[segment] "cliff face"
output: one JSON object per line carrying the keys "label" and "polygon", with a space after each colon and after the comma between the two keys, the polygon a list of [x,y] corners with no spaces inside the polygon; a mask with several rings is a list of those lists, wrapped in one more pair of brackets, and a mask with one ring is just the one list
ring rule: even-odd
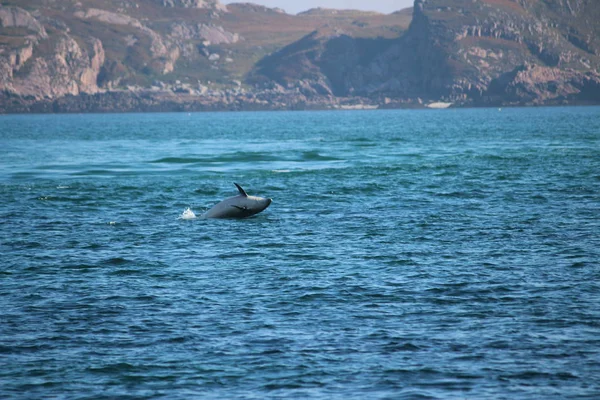
{"label": "cliff face", "polygon": [[37,99],[61,97],[67,95],[77,95],[81,93],[94,93],[98,92],[97,78],[105,58],[104,50],[100,41],[96,39],[91,39],[82,47],[70,36],[65,34],[55,38],[49,45],[51,51],[44,56],[33,57],[33,41],[26,42],[24,46],[14,50],[6,57],[0,57],[0,85],[4,86],[4,90],[26,97]]}
{"label": "cliff face", "polygon": [[218,0],[154,0],[159,4],[165,7],[169,7],[176,8],[174,7],[191,8],[200,8],[218,11],[225,12],[227,11],[227,7],[219,2]]}

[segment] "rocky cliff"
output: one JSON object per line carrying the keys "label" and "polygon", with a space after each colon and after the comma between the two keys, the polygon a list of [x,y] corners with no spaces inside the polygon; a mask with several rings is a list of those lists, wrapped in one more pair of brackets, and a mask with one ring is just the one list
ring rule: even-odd
{"label": "rocky cliff", "polygon": [[[600,11],[600,3],[593,0],[445,0],[432,1],[416,0],[412,25],[395,50],[414,54],[415,58],[398,57],[392,53],[383,54],[376,62],[379,66],[391,64],[398,67],[383,79],[397,79],[412,82],[406,93],[410,95],[417,93],[433,98],[439,97],[459,103],[492,104],[545,104],[590,100],[589,90],[597,85],[600,60],[596,45],[600,36],[600,26],[596,17]],[[377,92],[380,88],[365,88]],[[384,93],[391,94],[385,86]],[[366,76],[374,76],[367,71]]]}
{"label": "rocky cliff", "polygon": [[[317,38],[316,34],[306,37],[258,63],[255,73],[284,85],[302,78],[307,86],[324,87],[339,96],[363,96],[379,102],[446,101],[461,105],[522,104],[559,104],[600,102],[598,89],[600,65],[600,3],[593,0],[416,0],[411,24],[406,33],[391,42],[378,39],[363,40],[338,34]],[[365,57],[364,48],[372,52]]]}
{"label": "rocky cliff", "polygon": [[594,0],[416,0],[413,8],[387,15],[347,10],[314,9],[297,15],[248,3],[223,5],[216,0],[54,0],[5,0],[0,6],[0,112],[53,111],[90,111],[323,108],[339,107],[412,106],[440,100],[458,105],[500,105],[600,103],[600,3]]}

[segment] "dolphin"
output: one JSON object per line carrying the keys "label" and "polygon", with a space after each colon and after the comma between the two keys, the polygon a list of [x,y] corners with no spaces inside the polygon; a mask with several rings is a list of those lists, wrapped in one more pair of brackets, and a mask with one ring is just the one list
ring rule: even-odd
{"label": "dolphin", "polygon": [[236,183],[234,183],[240,193],[236,196],[227,198],[215,205],[202,216],[204,218],[245,218],[256,214],[266,209],[271,203],[273,199],[254,196],[249,196],[241,186]]}

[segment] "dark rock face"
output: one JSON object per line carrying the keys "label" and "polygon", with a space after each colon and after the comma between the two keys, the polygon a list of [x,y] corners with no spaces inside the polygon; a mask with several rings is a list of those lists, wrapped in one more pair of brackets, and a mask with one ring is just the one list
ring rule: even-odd
{"label": "dark rock face", "polygon": [[[422,71],[419,89],[433,97],[441,96],[451,101],[470,103],[488,103],[490,86],[494,82],[492,89],[497,93],[497,86],[511,76],[518,80],[509,82],[504,91],[511,94],[510,98],[496,97],[496,102],[525,103],[542,104],[560,99],[576,101],[578,93],[587,91],[586,81],[593,86],[598,77],[596,73],[600,63],[597,53],[586,51],[594,47],[600,32],[600,25],[587,23],[589,15],[598,15],[600,3],[586,0],[567,1],[559,0],[482,0],[473,2],[469,0],[444,0],[432,1],[416,0],[414,20],[401,45],[419,53],[418,71]],[[527,85],[530,91],[514,91],[510,88]],[[554,85],[557,90],[549,90]]]}
{"label": "dark rock face", "polygon": [[[589,0],[416,0],[411,24],[407,32],[396,40],[384,44],[376,40],[361,41],[355,38],[337,36],[321,39],[316,45],[315,35],[295,43],[270,58],[259,63],[258,74],[268,77],[282,84],[292,78],[304,74],[310,81],[310,77],[327,83],[334,94],[342,96],[358,95],[376,99],[411,99],[420,98],[432,101],[441,100],[463,105],[522,104],[558,104],[596,101],[600,66],[600,3]],[[375,50],[377,54],[364,57],[362,49]],[[281,74],[293,63],[294,74]],[[269,74],[275,68],[279,74]],[[296,57],[302,57],[302,62],[297,62]]]}
{"label": "dark rock face", "polygon": [[[564,102],[591,101],[588,93],[597,87],[600,61],[597,45],[600,32],[597,16],[600,11],[600,3],[589,0],[566,1],[562,0],[416,0],[413,21],[406,35],[398,41],[395,53],[383,54],[376,62],[382,65],[390,64],[398,67],[383,78],[384,81],[400,80],[411,83],[404,88],[392,92],[384,85],[384,92],[389,96],[413,96],[419,93],[422,97],[433,99],[439,98],[462,104],[554,104]],[[412,54],[412,59],[403,58],[402,53]]]}
{"label": "dark rock face", "polygon": [[266,78],[288,88],[298,87],[315,95],[353,96],[363,84],[360,68],[368,64],[379,54],[391,46],[394,40],[381,38],[369,39],[353,38],[344,34],[324,36],[315,31],[278,52],[260,61],[250,82],[260,82]]}

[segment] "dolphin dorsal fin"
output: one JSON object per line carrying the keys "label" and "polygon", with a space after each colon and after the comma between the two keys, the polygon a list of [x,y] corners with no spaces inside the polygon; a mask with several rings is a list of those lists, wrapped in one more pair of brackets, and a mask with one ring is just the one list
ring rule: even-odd
{"label": "dolphin dorsal fin", "polygon": [[241,186],[234,182],[234,186],[235,185],[242,196],[246,197],[248,196],[244,189]]}

